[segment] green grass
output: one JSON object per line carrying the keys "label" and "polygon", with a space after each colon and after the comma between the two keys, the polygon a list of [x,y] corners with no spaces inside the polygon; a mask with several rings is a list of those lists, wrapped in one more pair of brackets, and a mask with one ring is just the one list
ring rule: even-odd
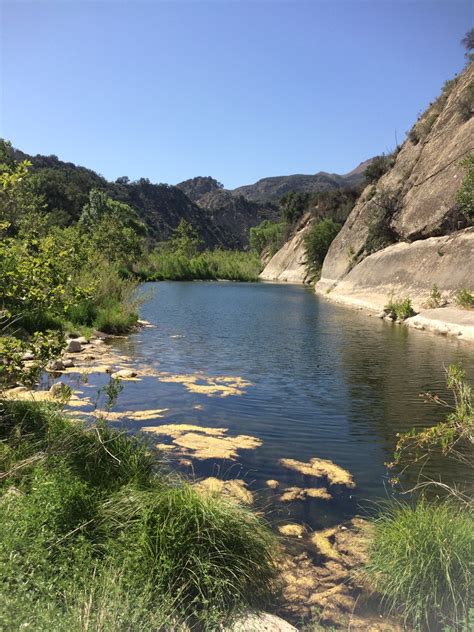
{"label": "green grass", "polygon": [[199,495],[188,483],[165,472],[157,456],[140,436],[133,437],[111,429],[103,422],[93,427],[68,420],[57,406],[26,403],[0,402],[0,470],[8,474],[2,481],[2,500],[0,504],[0,628],[8,630],[31,629],[38,631],[130,630],[153,631],[161,629],[177,629],[186,622],[205,630],[214,630],[240,612],[265,606],[276,590],[276,546],[274,537],[263,520],[252,512],[221,497]]}
{"label": "green grass", "polygon": [[137,276],[143,280],[159,281],[164,280],[212,280],[257,281],[262,267],[260,259],[255,253],[234,251],[213,250],[215,251],[205,251],[192,257],[188,257],[177,253],[156,251],[150,254],[141,262],[134,267]]}
{"label": "green grass", "polygon": [[455,302],[460,306],[466,309],[474,309],[474,295],[471,291],[466,288],[462,288],[458,290],[455,296]]}
{"label": "green grass", "polygon": [[430,503],[422,499],[414,506],[396,502],[388,503],[375,521],[375,533],[370,552],[370,558],[365,568],[364,575],[371,588],[382,595],[383,602],[390,612],[400,613],[406,622],[420,629],[424,626],[437,630],[449,625],[452,629],[463,629],[467,624],[469,609],[473,607],[472,594],[474,576],[472,564],[474,557],[474,512],[447,501]]}
{"label": "green grass", "polygon": [[394,319],[400,320],[404,320],[416,314],[409,298],[399,298],[395,299],[392,295],[389,300],[389,302],[384,306],[384,311],[388,314]]}

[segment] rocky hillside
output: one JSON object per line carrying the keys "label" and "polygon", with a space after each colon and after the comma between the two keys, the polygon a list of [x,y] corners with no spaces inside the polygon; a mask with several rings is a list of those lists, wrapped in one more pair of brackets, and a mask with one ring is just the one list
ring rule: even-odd
{"label": "rocky hillside", "polygon": [[222,234],[226,236],[227,247],[239,249],[247,248],[249,243],[249,229],[259,224],[264,220],[278,221],[280,216],[279,210],[276,205],[268,203],[263,204],[251,201],[241,195],[237,195],[231,191],[224,189],[222,185],[212,178],[208,177],[198,177],[182,182],[176,186],[181,190],[203,210],[204,215],[212,226]]}
{"label": "rocky hillside", "polygon": [[331,246],[323,264],[321,281],[317,285],[317,291],[330,293],[331,298],[356,302],[361,301],[378,307],[382,306],[391,292],[409,297],[417,304],[423,304],[435,282],[446,295],[452,295],[461,287],[472,287],[472,272],[474,268],[474,232],[456,201],[456,194],[466,173],[461,161],[474,150],[474,122],[473,118],[474,68],[472,63],[458,78],[446,84],[441,95],[420,118],[409,133],[408,137],[394,158],[393,166],[374,184],[367,187]]}
{"label": "rocky hillside", "polygon": [[287,193],[292,191],[311,192],[338,188],[351,187],[360,185],[364,178],[363,173],[370,162],[370,159],[360,164],[356,169],[345,175],[340,175],[321,172],[311,175],[296,174],[294,175],[271,177],[264,178],[253,184],[242,186],[233,190],[233,194],[241,195],[250,200],[261,202],[277,202]]}

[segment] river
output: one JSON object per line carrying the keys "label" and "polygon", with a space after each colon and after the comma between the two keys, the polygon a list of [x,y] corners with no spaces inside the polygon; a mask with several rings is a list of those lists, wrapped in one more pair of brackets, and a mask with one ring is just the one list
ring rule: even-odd
{"label": "river", "polygon": [[[168,409],[161,420],[124,422],[132,432],[146,426],[183,423],[213,428],[227,428],[229,435],[249,435],[261,439],[260,447],[240,451],[236,460],[194,460],[191,468],[171,459],[170,466],[195,475],[245,479],[273,520],[299,520],[314,528],[329,526],[355,514],[373,511],[376,503],[392,494],[385,462],[390,461],[398,432],[431,424],[441,419],[446,410],[423,401],[419,394],[430,390],[447,397],[443,367],[451,363],[462,363],[471,379],[474,375],[474,350],[466,343],[412,330],[325,301],[303,286],[257,283],[167,282],[145,284],[141,317],[155,325],[114,343],[119,352],[141,365],[175,376],[222,376],[243,378],[241,393],[224,397],[191,391],[183,381],[163,381],[150,376],[136,382],[125,382],[115,410]],[[281,457],[307,461],[314,457],[329,459],[352,473],[356,489],[334,487],[332,501],[313,498],[286,503],[278,502],[280,490],[292,486],[308,487],[315,482],[279,464]],[[472,471],[438,460],[424,471],[425,476],[437,477],[442,470],[445,479],[474,482]],[[280,481],[279,491],[271,491],[265,483],[268,478]],[[89,376],[91,384],[101,384],[105,376]],[[406,487],[415,482],[408,477],[404,482]]]}

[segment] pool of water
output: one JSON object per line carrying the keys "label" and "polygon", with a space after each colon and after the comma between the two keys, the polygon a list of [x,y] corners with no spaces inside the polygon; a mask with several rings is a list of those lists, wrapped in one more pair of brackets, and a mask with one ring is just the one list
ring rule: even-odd
{"label": "pool of water", "polygon": [[[407,329],[325,301],[310,289],[294,285],[193,282],[144,284],[145,299],[140,316],[155,325],[114,343],[120,353],[143,365],[174,374],[240,377],[251,383],[241,394],[219,397],[189,391],[184,384],[164,382],[152,377],[125,383],[116,410],[169,408],[163,420],[125,422],[132,431],[146,425],[189,423],[209,427],[227,427],[230,434],[244,434],[260,438],[263,444],[256,449],[240,452],[237,461],[196,460],[193,464],[194,475],[244,478],[253,490],[258,491],[259,501],[276,520],[296,519],[315,529],[344,519],[357,511],[370,511],[374,502],[392,494],[385,462],[391,459],[397,432],[434,423],[446,413],[436,405],[424,403],[419,394],[430,390],[446,396],[443,366],[461,361],[471,379],[474,375],[474,351],[467,343]],[[264,483],[268,479],[277,479],[283,488],[289,486],[309,487],[315,482],[278,464],[281,457],[306,461],[314,457],[329,459],[351,472],[357,485],[356,489],[333,489],[334,500],[311,499],[282,505]],[[473,472],[465,467],[436,460],[425,470],[423,475],[437,477],[441,471],[446,479],[473,482]]]}

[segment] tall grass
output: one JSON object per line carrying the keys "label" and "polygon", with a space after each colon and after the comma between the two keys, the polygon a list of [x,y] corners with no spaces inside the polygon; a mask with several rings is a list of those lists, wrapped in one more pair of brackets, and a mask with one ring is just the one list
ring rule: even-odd
{"label": "tall grass", "polygon": [[375,523],[375,535],[371,545],[370,556],[364,574],[371,588],[380,593],[389,611],[401,613],[405,621],[420,629],[424,626],[433,630],[440,630],[444,626],[453,629],[467,629],[469,609],[473,607],[474,511],[447,501],[441,502],[431,502],[421,499],[413,506],[395,501],[386,505]]}
{"label": "tall grass", "polygon": [[276,550],[274,538],[263,520],[247,509],[217,497],[200,495],[188,483],[163,471],[155,454],[143,439],[112,430],[103,423],[96,426],[86,426],[68,420],[56,406],[0,401],[0,470],[5,473],[0,480],[2,499],[0,503],[0,623],[1,629],[68,630],[141,630],[178,629],[185,623],[207,630],[215,630],[242,610],[263,607],[276,589]]}
{"label": "tall grass", "polygon": [[154,251],[133,268],[140,279],[157,281],[164,280],[218,280],[223,279],[237,281],[257,281],[262,268],[260,259],[257,254],[248,252],[216,250],[212,251],[205,251],[192,257],[187,257],[179,253]]}

